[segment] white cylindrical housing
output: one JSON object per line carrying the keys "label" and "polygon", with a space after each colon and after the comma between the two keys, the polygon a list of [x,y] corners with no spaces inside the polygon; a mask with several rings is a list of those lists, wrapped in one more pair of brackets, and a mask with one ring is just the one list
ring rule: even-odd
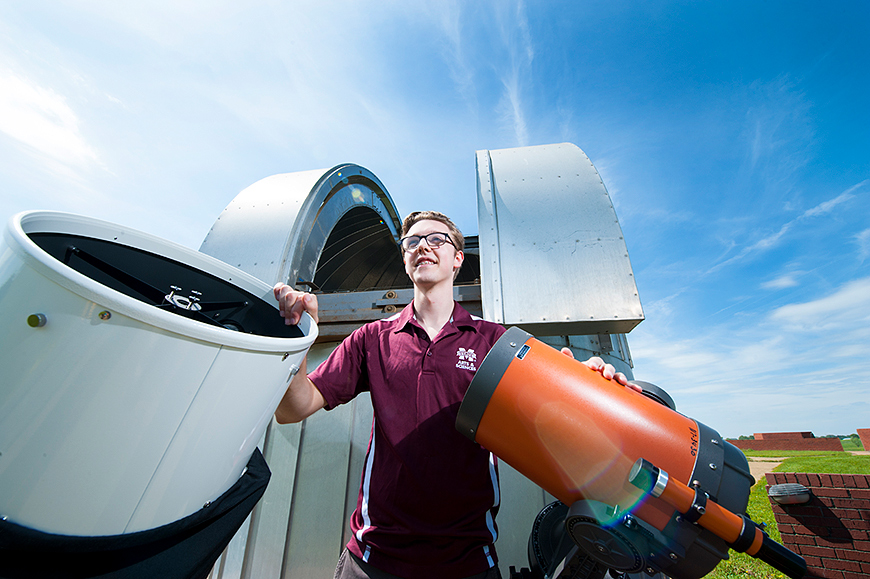
{"label": "white cylindrical housing", "polygon": [[317,335],[317,324],[306,314],[295,328],[284,325],[269,285],[212,257],[128,228],[80,216],[54,212],[26,212],[12,217],[0,243],[0,516],[24,526],[46,532],[85,536],[129,533],[161,526],[194,513],[232,486],[242,473],[291,379]]}

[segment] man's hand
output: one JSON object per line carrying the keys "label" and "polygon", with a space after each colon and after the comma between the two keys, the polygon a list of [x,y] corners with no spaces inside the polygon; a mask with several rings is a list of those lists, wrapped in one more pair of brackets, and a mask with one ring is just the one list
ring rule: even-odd
{"label": "man's hand", "polygon": [[[326,403],[324,397],[307,375],[307,352],[298,370],[291,380],[284,395],[275,412],[275,419],[281,424],[300,422],[318,410],[324,407]],[[318,305],[316,297],[312,294],[298,291],[283,283],[277,283],[273,288],[274,295],[279,304],[280,315],[284,318],[287,325],[297,325],[304,312],[308,312],[314,320],[318,322]]]}
{"label": "man's hand", "polygon": [[[642,393],[642,388],[633,384],[629,384],[626,376],[621,372],[616,372],[614,365],[605,363],[603,359],[599,357],[592,357],[581,363],[602,374],[603,377],[609,380],[613,380],[622,385]],[[566,347],[561,349],[562,353],[574,359],[573,351]]]}
{"label": "man's hand", "polygon": [[273,292],[277,301],[279,302],[279,308],[280,314],[285,320],[285,325],[294,325],[298,324],[303,312],[308,312],[316,323],[319,321],[318,316],[318,305],[316,296],[312,294],[295,290],[290,286],[279,282],[273,288]]}

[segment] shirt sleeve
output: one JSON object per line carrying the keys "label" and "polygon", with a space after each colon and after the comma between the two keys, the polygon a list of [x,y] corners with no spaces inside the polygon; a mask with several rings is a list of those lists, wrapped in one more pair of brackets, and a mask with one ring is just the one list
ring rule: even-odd
{"label": "shirt sleeve", "polygon": [[369,390],[368,376],[366,370],[366,337],[364,327],[356,330],[341,342],[337,348],[315,369],[309,373],[309,377],[324,397],[326,404],[325,409],[330,410],[339,405],[349,402],[361,392]]}

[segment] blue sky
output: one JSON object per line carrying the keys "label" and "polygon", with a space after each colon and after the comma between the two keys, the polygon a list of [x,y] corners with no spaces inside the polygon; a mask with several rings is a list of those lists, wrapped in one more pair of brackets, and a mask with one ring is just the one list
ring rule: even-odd
{"label": "blue sky", "polygon": [[848,434],[870,426],[870,44],[870,2],[705,2],[329,1],[51,2],[0,2],[0,218],[31,208],[69,211],[112,221],[197,248],[217,216],[241,189],[268,175],[357,163],[375,172],[403,213],[431,207],[449,213],[467,234],[476,234],[474,151],[569,141],[583,149],[595,164],[612,196],[628,246],[647,320],[629,335],[637,376],[669,390],[682,412],[731,437],[756,432],[810,430],[817,434]]}

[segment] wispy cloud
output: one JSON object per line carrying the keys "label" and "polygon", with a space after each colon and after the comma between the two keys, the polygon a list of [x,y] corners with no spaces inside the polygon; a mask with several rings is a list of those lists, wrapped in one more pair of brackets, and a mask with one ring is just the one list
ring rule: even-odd
{"label": "wispy cloud", "polygon": [[446,0],[430,5],[424,5],[424,9],[435,13],[432,17],[441,31],[446,41],[441,45],[443,57],[448,67],[451,78],[457,91],[473,114],[477,115],[478,109],[475,82],[474,67],[470,64],[466,50],[466,44],[463,33],[463,9],[466,5],[453,0]]}
{"label": "wispy cloud", "polygon": [[855,241],[858,247],[858,256],[861,263],[870,255],[870,229],[866,229],[855,235]]}
{"label": "wispy cloud", "polygon": [[651,333],[641,325],[630,336],[637,377],[657,383],[674,397],[680,410],[731,436],[750,433],[758,429],[806,430],[809,423],[828,430],[817,434],[850,432],[862,424],[843,424],[834,408],[848,400],[852,404],[870,405],[870,393],[863,386],[870,378],[870,370],[865,361],[870,355],[870,280],[865,277],[846,283],[818,299],[788,304],[754,317],[739,316],[705,327],[702,332],[680,333],[675,331]]}
{"label": "wispy cloud", "polygon": [[521,94],[520,71],[516,68],[502,79],[504,91],[501,102],[499,104],[498,109],[501,114],[502,121],[507,125],[511,127],[515,136],[517,146],[525,146],[529,142],[527,125],[522,105]]}
{"label": "wispy cloud", "polygon": [[870,278],[864,278],[850,282],[831,295],[821,299],[809,302],[783,306],[771,313],[770,319],[783,324],[785,331],[846,331],[855,328],[855,324],[865,324],[870,328]]}
{"label": "wispy cloud", "polygon": [[797,286],[798,282],[795,278],[794,274],[788,274],[762,283],[760,287],[763,289],[775,290],[784,289]]}
{"label": "wispy cloud", "polygon": [[795,80],[788,75],[782,75],[769,81],[757,81],[746,88],[746,97],[749,102],[745,115],[745,137],[747,142],[748,168],[765,187],[776,189],[788,189],[797,177],[799,171],[812,157],[811,147],[814,141],[814,129],[810,121],[812,105]]}
{"label": "wispy cloud", "polygon": [[799,220],[823,215],[829,213],[837,206],[850,199],[854,198],[853,192],[865,184],[866,180],[851,187],[837,197],[822,203],[804,212],[798,219]]}
{"label": "wispy cloud", "polygon": [[501,78],[503,93],[497,109],[504,123],[512,130],[518,147],[529,145],[529,135],[523,101],[523,95],[526,88],[524,83],[535,56],[534,46],[528,24],[525,3],[519,0],[507,14],[505,9],[498,10],[496,15],[500,25],[502,38],[508,54],[507,69],[501,72]]}
{"label": "wispy cloud", "polygon": [[756,254],[761,253],[779,245],[780,241],[794,228],[807,221],[831,213],[836,207],[856,197],[853,192],[864,185],[868,181],[862,181],[835,197],[810,208],[794,219],[785,223],[774,233],[768,235],[745,247],[737,254],[711,267],[706,273],[712,273]]}
{"label": "wispy cloud", "polygon": [[82,134],[80,120],[63,96],[26,78],[14,75],[10,72],[0,72],[0,132],[1,132],[27,146],[30,151],[70,166],[88,166],[99,163],[99,155],[86,140]]}

